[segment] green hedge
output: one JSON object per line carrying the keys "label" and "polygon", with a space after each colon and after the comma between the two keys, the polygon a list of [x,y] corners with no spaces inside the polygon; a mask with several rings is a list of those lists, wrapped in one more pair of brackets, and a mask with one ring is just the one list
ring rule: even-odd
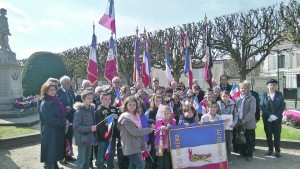
{"label": "green hedge", "polygon": [[41,86],[49,77],[58,78],[58,79],[64,75],[67,75],[67,71],[60,57],[57,55],[53,53],[49,52],[36,52],[29,57],[24,66],[22,74],[22,78],[23,92],[24,96],[35,95],[40,93],[40,90]]}

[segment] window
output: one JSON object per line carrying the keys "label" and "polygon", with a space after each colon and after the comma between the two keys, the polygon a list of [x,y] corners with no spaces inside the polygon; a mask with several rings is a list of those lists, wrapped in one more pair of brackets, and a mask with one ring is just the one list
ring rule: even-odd
{"label": "window", "polygon": [[285,66],[285,55],[279,55],[278,58],[278,68],[284,68]]}
{"label": "window", "polygon": [[297,63],[297,67],[300,67],[300,53],[296,53],[295,56],[296,54]]}

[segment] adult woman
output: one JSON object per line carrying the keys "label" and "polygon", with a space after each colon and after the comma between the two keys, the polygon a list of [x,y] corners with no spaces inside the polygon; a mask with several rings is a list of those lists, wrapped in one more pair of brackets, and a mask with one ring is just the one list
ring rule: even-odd
{"label": "adult woman", "polygon": [[245,82],[239,84],[240,97],[236,99],[236,103],[238,110],[238,114],[239,124],[243,125],[245,129],[246,144],[241,144],[240,147],[240,154],[247,157],[247,161],[252,161],[253,157],[253,149],[255,134],[256,123],[255,119],[256,105],[255,99],[252,95],[250,91],[250,88],[249,83]]}
{"label": "adult woman", "polygon": [[59,169],[57,162],[58,161],[63,159],[65,154],[64,150],[64,144],[65,130],[68,126],[68,122],[65,116],[66,110],[56,95],[57,87],[54,83],[47,82],[42,85],[41,90],[40,99],[42,102],[40,108],[41,132],[41,162],[45,162],[46,165],[45,168],[50,169]]}
{"label": "adult woman", "polygon": [[[275,145],[276,157],[280,159],[280,138],[281,130],[282,114],[284,110],[284,100],[283,96],[281,92],[276,91],[277,81],[273,79],[271,79],[267,81],[267,83],[268,91],[264,93],[260,104],[263,113],[262,114],[263,121],[264,125],[264,128],[266,135],[268,147],[268,151],[265,155],[271,155],[273,152],[273,148]],[[274,134],[274,144],[273,146],[272,134]]]}

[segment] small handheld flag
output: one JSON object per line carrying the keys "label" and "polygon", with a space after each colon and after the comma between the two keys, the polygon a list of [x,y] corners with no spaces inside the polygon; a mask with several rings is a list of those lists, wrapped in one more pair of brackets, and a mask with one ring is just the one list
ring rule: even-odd
{"label": "small handheld flag", "polygon": [[118,106],[121,106],[122,104],[121,95],[120,97],[120,92],[118,89],[116,92],[116,102]]}
{"label": "small handheld flag", "polygon": [[105,134],[105,138],[107,138],[109,136],[112,129],[112,127],[114,119],[114,114],[111,115],[106,118],[107,119],[108,129],[106,133]]}
{"label": "small handheld flag", "polygon": [[197,112],[198,114],[202,114],[203,113],[202,109],[202,105],[200,105],[199,101],[197,96],[195,96],[193,104],[194,109],[198,111]]}
{"label": "small handheld flag", "polygon": [[110,141],[107,148],[105,155],[105,159],[108,160],[110,156],[111,146],[111,141]]}
{"label": "small handheld flag", "polygon": [[234,100],[238,97],[240,96],[240,91],[239,93],[238,85],[235,83],[233,83],[230,93],[230,95],[232,98],[232,100]]}

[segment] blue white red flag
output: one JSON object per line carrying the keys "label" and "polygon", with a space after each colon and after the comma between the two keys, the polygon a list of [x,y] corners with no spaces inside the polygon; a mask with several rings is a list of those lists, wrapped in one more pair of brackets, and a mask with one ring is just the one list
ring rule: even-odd
{"label": "blue white red flag", "polygon": [[192,68],[192,64],[189,52],[190,43],[188,39],[188,32],[184,32],[183,35],[184,43],[184,47],[186,50],[185,60],[184,69],[183,73],[187,76],[188,76],[189,80],[189,86],[191,90],[192,86],[193,76]]}
{"label": "blue white red flag", "polygon": [[197,96],[195,96],[193,104],[194,109],[197,110],[198,115],[199,114],[203,114],[202,105],[201,106]]}
{"label": "blue white red flag", "polygon": [[173,81],[173,77],[171,71],[170,56],[170,44],[168,38],[164,44],[165,50],[166,66],[166,74],[168,82],[168,84],[172,83],[170,82]]}
{"label": "blue white red flag", "polygon": [[238,97],[240,96],[240,91],[239,93],[238,85],[235,83],[233,83],[232,86],[230,93],[230,95],[232,99],[233,100],[234,100]]}
{"label": "blue white red flag", "polygon": [[227,157],[226,148],[224,128],[223,121],[217,121],[212,125],[205,121],[204,125],[200,126],[197,124],[191,124],[192,127],[172,126],[170,129],[169,137],[170,137],[171,156],[172,160],[173,168],[178,169],[224,169],[228,169]]}
{"label": "blue white red flag", "polygon": [[121,95],[120,97],[120,92],[118,89],[116,92],[116,99],[115,99],[118,106],[120,107],[122,104]]}
{"label": "blue white red flag", "polygon": [[134,44],[135,50],[135,54],[134,52],[135,56],[134,66],[133,79],[133,84],[134,84],[140,80],[140,69],[139,54],[139,49],[140,41],[138,37],[136,37],[135,46]]}
{"label": "blue white red flag", "polygon": [[108,0],[107,8],[106,9],[104,15],[100,18],[99,23],[101,25],[112,31],[112,33],[114,33],[115,35],[116,31],[115,17],[114,0]]}
{"label": "blue white red flag", "polygon": [[93,34],[91,46],[90,47],[89,58],[87,70],[88,74],[87,78],[91,83],[93,85],[97,83],[98,77],[98,67],[96,55],[96,50],[97,38],[95,34]]}
{"label": "blue white red flag", "polygon": [[205,50],[206,48],[205,55],[205,59],[206,59],[205,63],[204,74],[204,78],[209,85],[211,89],[212,87],[212,72],[211,70],[213,66],[213,63],[211,51],[211,46],[210,39],[208,35],[208,27],[207,18],[205,15],[205,21],[204,30],[206,37],[206,41],[205,46],[206,44]]}
{"label": "blue white red flag", "polygon": [[107,149],[105,153],[105,159],[108,160],[110,156],[111,148],[111,141],[110,140],[107,148]]}
{"label": "blue white red flag", "polygon": [[111,39],[110,37],[108,45],[109,47],[108,54],[105,66],[104,75],[105,78],[111,83],[113,78],[116,76],[118,76],[117,64],[116,55],[115,45],[115,41],[111,35]]}
{"label": "blue white red flag", "polygon": [[109,136],[112,129],[113,124],[114,120],[114,114],[109,115],[108,117],[106,117],[108,128],[107,132],[105,134],[105,138],[107,138]]}
{"label": "blue white red flag", "polygon": [[150,47],[150,42],[148,38],[144,41],[144,51],[143,55],[142,72],[142,77],[144,84],[145,88],[146,87],[150,84],[150,74],[151,70],[150,59],[149,51]]}

